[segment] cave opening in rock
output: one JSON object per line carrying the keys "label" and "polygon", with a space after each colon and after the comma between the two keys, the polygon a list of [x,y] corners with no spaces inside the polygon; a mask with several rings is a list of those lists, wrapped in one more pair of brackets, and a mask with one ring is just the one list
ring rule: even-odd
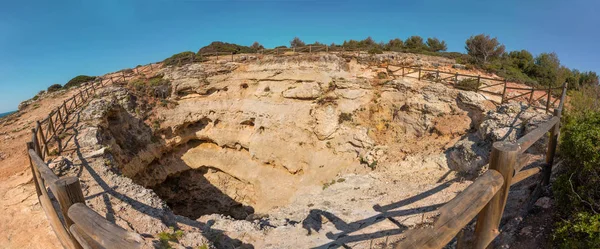
{"label": "cave opening in rock", "polygon": [[235,219],[246,219],[247,216],[254,213],[254,208],[241,202],[247,203],[252,201],[253,197],[248,191],[248,187],[242,182],[228,174],[213,167],[201,167],[196,169],[191,169],[169,176],[165,181],[154,186],[152,188],[167,204],[171,208],[175,214],[181,215],[193,219],[197,219],[203,215],[216,214],[220,214],[230,216]]}

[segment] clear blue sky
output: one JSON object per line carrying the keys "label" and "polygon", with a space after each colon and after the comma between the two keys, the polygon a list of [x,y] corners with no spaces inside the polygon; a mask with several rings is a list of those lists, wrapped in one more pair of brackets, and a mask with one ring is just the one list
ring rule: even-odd
{"label": "clear blue sky", "polygon": [[161,60],[175,53],[188,50],[195,51],[214,40],[250,45],[255,40],[268,47],[287,45],[295,35],[307,42],[340,43],[346,39],[361,39],[371,36],[377,41],[386,41],[395,37],[406,38],[412,35],[436,37],[447,41],[449,51],[464,52],[464,41],[471,35],[485,33],[497,37],[509,50],[526,49],[535,54],[543,52],[556,52],[565,66],[582,70],[600,71],[600,49],[598,45],[600,17],[597,12],[600,8],[600,1],[515,0],[503,1],[472,0],[468,1],[346,1],[336,0],[314,1],[287,1],[283,0],[265,1],[202,1],[198,0],[170,1],[82,0],[78,1],[16,0],[2,0],[0,11],[0,112],[15,110],[19,102],[29,98],[53,83],[63,84],[78,74],[99,75],[124,68]]}

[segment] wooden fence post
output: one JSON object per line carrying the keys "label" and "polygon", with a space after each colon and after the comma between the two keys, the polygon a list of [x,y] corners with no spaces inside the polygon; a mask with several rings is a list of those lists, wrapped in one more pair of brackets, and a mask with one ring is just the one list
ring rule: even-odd
{"label": "wooden fence post", "polygon": [[39,144],[39,141],[37,136],[37,132],[35,128],[31,130],[32,132],[32,141],[34,145],[34,150],[39,157],[43,160],[44,158],[42,157],[41,148]]}
{"label": "wooden fence post", "polygon": [[551,86],[549,86],[547,92],[547,97],[546,110],[545,110],[547,114],[549,112],[551,97]]}
{"label": "wooden fence post", "polygon": [[458,84],[458,72],[456,72],[455,75],[455,85]]}
{"label": "wooden fence post", "polygon": [[57,132],[56,127],[55,127],[51,117],[49,119],[49,129],[51,129],[53,133],[53,137],[57,143],[58,148],[58,152],[60,153],[62,145],[62,142]]}
{"label": "wooden fence post", "polygon": [[566,93],[567,83],[563,83],[563,90],[561,96],[561,101],[558,108],[554,109],[554,116],[559,117],[559,122],[556,123],[550,131],[550,134],[543,172],[542,185],[549,185],[550,181],[555,154],[559,136],[560,136],[560,119],[562,115],[562,109],[564,104]]}
{"label": "wooden fence post", "polygon": [[[40,135],[40,139],[41,139],[44,146],[44,150],[47,156],[48,154],[49,156],[49,151],[48,146],[44,133],[43,129],[42,129],[40,121],[36,121],[37,123],[37,129]],[[41,157],[43,159],[45,159],[45,156]],[[41,153],[40,155],[42,155]]]}
{"label": "wooden fence post", "polygon": [[[38,197],[38,199],[41,194],[42,196],[42,192],[38,181],[40,181],[38,178],[34,167],[35,167],[30,156],[29,157],[29,152],[27,152],[27,156],[29,160],[30,166],[32,173],[32,175],[36,189],[36,192]],[[33,142],[27,142],[27,150],[35,150]]]}
{"label": "wooden fence post", "polygon": [[484,249],[488,246],[499,233],[499,226],[506,203],[513,175],[514,175],[514,168],[519,151],[519,147],[517,144],[504,141],[502,142],[495,142],[490,156],[489,170],[497,170],[504,178],[504,182],[502,187],[482,210],[478,216],[475,231],[475,242],[473,248]]}
{"label": "wooden fence post", "polygon": [[503,91],[502,95],[501,104],[503,104],[506,97],[507,84],[507,80],[505,78],[504,82]]}
{"label": "wooden fence post", "polygon": [[[57,112],[59,117],[60,125],[64,127],[65,119],[64,121],[62,115],[61,111],[61,107],[60,105],[57,109]],[[63,103],[64,105],[64,102]]]}
{"label": "wooden fence post", "polygon": [[533,103],[533,99],[535,90],[534,87],[531,87],[531,93],[529,99],[529,105],[531,106]]}
{"label": "wooden fence post", "polygon": [[65,218],[66,227],[70,227],[74,223],[68,216],[68,210],[73,204],[78,203],[85,203],[84,195],[83,195],[80,183],[78,178],[74,176],[62,178],[54,182],[52,190],[58,201],[64,218]]}

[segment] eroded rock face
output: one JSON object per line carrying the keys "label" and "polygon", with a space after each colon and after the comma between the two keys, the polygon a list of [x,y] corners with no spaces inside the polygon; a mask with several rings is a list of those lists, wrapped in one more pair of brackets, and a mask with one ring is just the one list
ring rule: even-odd
{"label": "eroded rock face", "polygon": [[[493,143],[499,141],[515,141],[522,136],[535,129],[539,125],[550,119],[552,116],[541,111],[536,110],[520,103],[508,103],[499,106],[496,112],[487,112],[475,133],[470,134],[455,144],[448,152],[449,161],[448,161],[450,168],[463,172],[470,173],[477,173],[489,160],[489,154]],[[542,138],[537,142],[527,151],[528,153],[539,154],[544,153],[547,142],[547,138]]]}

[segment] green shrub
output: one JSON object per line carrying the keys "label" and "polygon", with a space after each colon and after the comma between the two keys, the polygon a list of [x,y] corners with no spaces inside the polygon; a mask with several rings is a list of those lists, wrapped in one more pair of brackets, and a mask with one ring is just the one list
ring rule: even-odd
{"label": "green shrub", "polygon": [[176,54],[175,54],[168,58],[163,61],[163,66],[179,66],[196,62],[200,62],[204,59],[190,51],[186,51]]}
{"label": "green shrub", "polygon": [[[256,47],[251,47],[235,44],[218,41],[214,41],[208,45],[201,48],[198,52],[198,54],[204,53],[221,52],[233,52],[234,54],[245,53],[254,53],[257,51]],[[257,47],[260,48],[260,45]]]}
{"label": "green shrub", "polygon": [[477,79],[467,78],[469,79],[465,79],[458,81],[458,83],[456,85],[457,88],[464,90],[472,91],[476,91],[478,89],[479,85],[478,81]]}
{"label": "green shrub", "polygon": [[57,91],[61,89],[62,87],[62,85],[58,84],[54,84],[52,85],[47,88],[47,92],[49,93]]}
{"label": "green shrub", "polygon": [[338,120],[339,124],[340,124],[346,121],[351,122],[352,122],[353,118],[352,117],[352,113],[347,113],[341,112],[343,113],[340,113]]}
{"label": "green shrub", "polygon": [[160,247],[163,248],[168,249],[172,248],[170,244],[170,242],[179,242],[179,238],[180,239],[183,237],[184,233],[182,230],[177,230],[173,227],[169,227],[169,231],[164,231],[158,234],[158,236],[160,243]]}
{"label": "green shrub", "polygon": [[73,87],[78,86],[83,83],[89,82],[95,80],[96,77],[94,76],[80,75],[73,78],[63,86],[66,89]]}
{"label": "green shrub", "polygon": [[368,53],[372,55],[377,54],[383,54],[383,50],[381,48],[377,47],[373,47],[369,49],[368,52]]}
{"label": "green shrub", "polygon": [[559,222],[554,232],[554,241],[557,242],[559,248],[569,249],[574,248],[600,248],[600,214],[591,214],[587,212],[579,212],[571,219]]}
{"label": "green shrub", "polygon": [[585,115],[573,115],[567,113],[566,121],[561,133],[560,154],[564,161],[564,166],[553,185],[553,191],[557,204],[557,209],[564,221],[557,223],[553,239],[559,248],[600,248],[600,216],[596,212],[600,211],[600,154],[600,110],[587,111]]}

